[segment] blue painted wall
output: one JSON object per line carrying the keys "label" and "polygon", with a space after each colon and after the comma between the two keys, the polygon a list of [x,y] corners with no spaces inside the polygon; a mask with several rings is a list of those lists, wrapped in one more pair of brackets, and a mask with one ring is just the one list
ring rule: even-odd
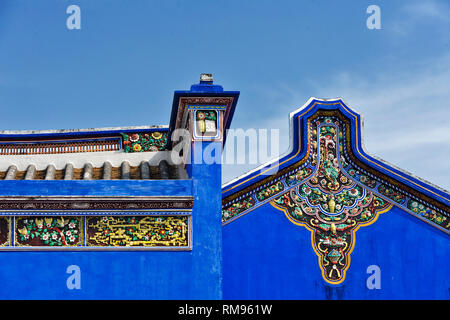
{"label": "blue painted wall", "polygon": [[[312,248],[310,233],[306,228],[292,224],[282,212],[266,204],[223,227],[223,299],[450,299],[450,280],[448,276],[450,272],[450,255],[449,236],[395,207],[388,212],[380,215],[377,221],[372,225],[360,228],[356,233],[356,242],[345,281],[337,286],[326,283],[322,278],[317,256]],[[381,289],[369,290],[365,284],[369,275],[366,268],[370,265],[379,265],[381,272]]]}
{"label": "blue painted wall", "polygon": [[[123,251],[109,252],[89,252],[85,251],[71,252],[0,252],[0,299],[222,299],[222,261],[221,250],[222,240],[221,209],[221,164],[208,165],[201,163],[192,165],[190,169],[193,175],[193,180],[160,181],[2,181],[0,188],[3,194],[14,195],[63,195],[67,194],[92,195],[145,195],[150,196],[173,195],[194,196],[193,218],[193,250],[186,252]],[[81,271],[81,289],[67,289],[66,282],[68,276],[66,270],[69,265],[78,265]],[[193,151],[201,153],[208,144],[194,145]]]}
{"label": "blue painted wall", "polygon": [[[186,167],[190,180],[142,180],[44,181],[0,181],[0,196],[194,196],[194,205],[192,213],[192,251],[176,252],[135,251],[95,252],[82,251],[72,252],[67,251],[59,252],[0,252],[0,299],[222,299],[222,234],[221,211],[222,202],[221,181],[221,163],[222,141],[212,142],[193,142],[190,156],[196,159],[202,159],[204,154],[209,154],[219,161],[215,163],[209,163],[205,161],[193,162]],[[190,91],[175,91],[170,123],[170,128],[154,129],[160,131],[169,131],[169,137],[175,128],[176,118],[180,97],[228,97],[233,98],[223,131],[229,128],[239,95],[239,91],[223,91],[223,88],[208,81],[192,86]],[[81,289],[68,290],[66,280],[70,275],[65,272],[69,265],[78,265],[81,270]],[[81,132],[80,134],[48,134],[52,136],[82,136],[86,134],[100,136],[119,131]],[[48,135],[44,134],[33,137],[43,137]]]}
{"label": "blue painted wall", "polygon": [[[185,299],[189,297],[209,298],[217,296],[217,292],[207,289],[210,285],[208,277],[208,258],[202,257],[200,250],[195,250],[191,252],[0,252],[0,259],[1,268],[0,277],[1,285],[0,294],[0,299]],[[80,266],[81,272],[81,289],[69,290],[66,285],[66,280],[70,275],[66,273],[66,268],[72,264]],[[193,275],[204,274],[196,283],[192,281]]]}

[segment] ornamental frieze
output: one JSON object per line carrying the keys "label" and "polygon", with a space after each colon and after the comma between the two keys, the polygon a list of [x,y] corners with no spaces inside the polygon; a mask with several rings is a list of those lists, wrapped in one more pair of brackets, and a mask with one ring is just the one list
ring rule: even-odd
{"label": "ornamental frieze", "polygon": [[118,200],[106,200],[101,198],[99,199],[87,201],[88,200],[79,200],[63,199],[56,201],[50,198],[45,200],[29,200],[8,198],[0,200],[0,209],[5,211],[10,210],[75,210],[79,209],[88,210],[107,210],[146,209],[176,209],[185,208],[189,209],[193,207],[193,200],[179,199],[155,200],[141,200],[134,198],[135,199],[116,201]]}
{"label": "ornamental frieze", "polygon": [[166,217],[158,216],[146,216],[142,217],[128,216],[105,216],[101,217],[97,216],[95,217],[87,217],[86,221],[87,229],[87,245],[103,247],[112,246],[135,246],[146,247],[150,246],[181,247],[188,245],[188,216],[177,217],[171,216]]}
{"label": "ornamental frieze", "polygon": [[133,248],[155,250],[191,250],[192,246],[191,237],[191,215],[159,215],[143,215],[135,216],[131,215],[97,216],[30,216],[0,217],[0,250],[79,250],[131,249]]}

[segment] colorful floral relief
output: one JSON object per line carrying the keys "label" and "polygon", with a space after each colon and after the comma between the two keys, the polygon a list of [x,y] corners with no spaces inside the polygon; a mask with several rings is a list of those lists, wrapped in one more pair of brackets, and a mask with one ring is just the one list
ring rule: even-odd
{"label": "colorful floral relief", "polygon": [[390,206],[386,201],[376,196],[372,193],[369,193],[351,209],[347,209],[337,216],[332,216],[328,213],[316,208],[307,205],[306,200],[300,197],[295,189],[287,192],[272,201],[273,205],[277,208],[284,211],[292,222],[306,227],[313,233],[312,238],[312,244],[316,253],[319,257],[319,262],[323,277],[327,282],[335,284],[342,282],[344,280],[346,271],[349,268],[350,256],[355,240],[355,232],[358,226],[367,225],[375,221],[379,212],[389,208]]}
{"label": "colorful floral relief", "polygon": [[[366,186],[372,189],[377,185],[377,181],[374,179],[364,174],[363,174],[351,167],[348,167],[347,171],[350,176],[356,180],[360,182]],[[342,165],[345,167],[347,166]]]}
{"label": "colorful floral relief", "polygon": [[382,183],[379,183],[374,179],[354,168],[349,166],[347,170],[348,174],[353,178],[359,181],[363,184],[372,189],[377,190],[381,194],[401,205],[405,207],[414,213],[426,219],[431,222],[440,226],[446,229],[450,229],[450,222],[448,218],[435,210],[428,207],[416,201],[410,200],[406,200],[408,199],[406,195],[399,191]]}
{"label": "colorful floral relief", "polygon": [[[190,227],[188,216],[94,216],[90,217],[74,216],[55,217],[51,216],[22,216],[18,217],[0,217],[0,247],[7,247],[86,247],[128,247],[132,246],[151,247],[188,247]],[[13,219],[15,225],[14,236],[14,244],[12,245],[10,239],[10,227]]]}
{"label": "colorful floral relief", "polygon": [[449,229],[450,225],[450,223],[449,219],[445,216],[441,214],[419,202],[414,200],[409,200],[407,204],[408,209],[417,214],[443,227],[447,229]]}
{"label": "colorful floral relief", "polygon": [[240,214],[249,209],[255,205],[255,201],[252,197],[248,197],[246,198],[238,201],[228,206],[222,210],[222,221],[224,222]]}
{"label": "colorful floral relief", "polygon": [[306,200],[309,206],[320,207],[320,209],[328,214],[334,214],[347,208],[354,206],[356,202],[362,200],[365,195],[365,190],[361,187],[357,185],[354,185],[353,188],[344,190],[338,194],[329,194],[325,192],[319,188],[314,188],[310,187],[307,183],[301,185],[297,188],[299,196]]}
{"label": "colorful floral relief", "polygon": [[166,150],[168,136],[168,132],[160,132],[156,131],[151,133],[137,133],[129,134],[121,133],[123,140],[123,148],[124,152],[130,153],[135,152],[140,152],[157,151]]}
{"label": "colorful floral relief", "polygon": [[[222,209],[222,222],[225,222],[235,217],[252,208],[256,203],[255,199],[251,196],[242,199],[237,201],[227,206]],[[264,188],[256,193],[256,198],[260,201],[264,201],[277,194],[284,190],[284,186],[282,182],[278,181]],[[301,170],[285,179],[292,182],[297,179],[302,179],[301,177],[307,175],[311,173],[311,169],[306,170]]]}
{"label": "colorful floral relief", "polygon": [[198,135],[202,135],[207,134],[207,135],[216,134],[217,130],[217,118],[218,120],[217,111],[215,110],[208,111],[206,110],[200,110],[195,112],[196,128],[197,133]]}
{"label": "colorful floral relief", "polygon": [[106,217],[87,217],[87,246],[110,246],[114,247],[121,246],[143,246],[147,247],[160,246],[188,246],[188,218],[184,216],[137,217],[133,216]]}
{"label": "colorful floral relief", "polygon": [[51,247],[66,246],[75,246],[80,245],[82,233],[81,230],[81,217],[20,217],[16,218],[15,237],[16,246],[47,246]]}
{"label": "colorful floral relief", "polygon": [[265,200],[278,193],[281,192],[284,188],[283,184],[281,182],[277,182],[269,186],[258,192],[256,196],[259,201],[261,201]]}
{"label": "colorful floral relief", "polygon": [[299,183],[305,179],[312,174],[312,169],[310,168],[304,168],[306,169],[301,169],[297,171],[297,172],[293,174],[288,176],[286,179],[286,183],[288,186],[295,185]]}
{"label": "colorful floral relief", "polygon": [[378,191],[382,194],[398,203],[403,203],[406,198],[407,197],[403,194],[397,191],[392,188],[386,186],[382,184],[380,184],[378,188]]}
{"label": "colorful floral relief", "polygon": [[196,119],[197,121],[204,120],[217,121],[217,111],[213,110],[211,111],[205,111],[201,110],[203,111],[197,111],[196,114]]}
{"label": "colorful floral relief", "polygon": [[334,124],[331,119],[326,119],[323,126],[318,126],[323,122],[319,121],[316,121],[313,126],[313,152],[314,163],[319,162],[318,169],[317,171],[309,181],[310,186],[317,186],[324,191],[334,193],[341,191],[344,188],[351,186],[354,182],[347,178],[343,171],[340,168],[338,150],[343,148],[339,141],[338,137],[342,137],[342,134]]}

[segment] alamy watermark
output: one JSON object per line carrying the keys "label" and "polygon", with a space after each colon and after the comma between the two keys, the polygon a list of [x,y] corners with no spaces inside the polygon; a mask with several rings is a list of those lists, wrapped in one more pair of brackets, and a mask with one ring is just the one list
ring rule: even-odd
{"label": "alamy watermark", "polygon": [[367,278],[366,283],[366,287],[370,290],[379,289],[377,290],[381,289],[381,270],[379,266],[377,265],[370,265],[369,267],[368,265],[366,272],[371,275]]}
{"label": "alamy watermark", "polygon": [[66,27],[70,30],[77,29],[81,29],[81,10],[79,6],[77,5],[69,5],[66,10],[66,13],[71,15],[66,19]]}
{"label": "alamy watermark", "polygon": [[66,273],[71,275],[66,279],[66,285],[69,290],[80,289],[81,289],[81,270],[79,266],[77,265],[71,265],[67,267],[66,272]]}
{"label": "alamy watermark", "polygon": [[191,155],[191,135],[189,131],[184,129],[178,129],[173,132],[171,138],[173,142],[173,148],[171,152],[171,160],[175,165],[183,163],[190,164],[211,164],[240,165],[247,164],[254,165],[266,163],[272,161],[270,165],[273,169],[268,174],[276,173],[278,163],[280,139],[279,129],[257,129],[251,128],[246,130],[242,129],[227,129],[226,142],[222,153],[222,143],[212,143],[208,141],[196,141],[196,145],[192,149]]}
{"label": "alamy watermark", "polygon": [[381,29],[381,10],[379,6],[377,5],[369,5],[366,10],[366,13],[371,15],[367,18],[366,23],[366,25],[368,29],[372,30],[377,29],[377,30]]}

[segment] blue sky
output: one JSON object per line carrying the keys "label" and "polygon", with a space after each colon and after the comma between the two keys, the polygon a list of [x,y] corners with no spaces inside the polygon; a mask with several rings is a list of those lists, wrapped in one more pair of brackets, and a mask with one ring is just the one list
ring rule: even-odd
{"label": "blue sky", "polygon": [[[450,190],[450,46],[450,3],[444,0],[366,1],[345,0],[287,1],[145,0],[89,0],[83,1],[67,0],[0,0],[0,130],[51,129],[168,124],[173,90],[186,89],[198,81],[201,72],[213,73],[215,81],[228,90],[240,90],[241,95],[231,128],[280,128],[280,153],[288,149],[288,114],[305,103],[309,97],[331,98],[342,97],[351,107],[365,116],[365,144],[368,152],[446,189]],[[73,3],[81,7],[81,30],[67,30],[66,25],[66,8]],[[373,3],[381,8],[381,30],[369,30],[366,26],[366,8]],[[224,166],[223,181],[227,181],[256,165]]]}

